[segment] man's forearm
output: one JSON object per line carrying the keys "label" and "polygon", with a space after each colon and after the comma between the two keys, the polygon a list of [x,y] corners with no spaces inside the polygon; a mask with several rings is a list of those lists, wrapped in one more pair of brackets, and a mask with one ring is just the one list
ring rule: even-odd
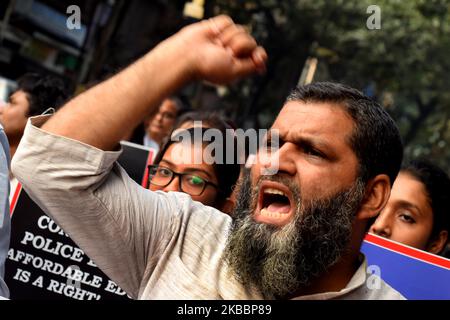
{"label": "man's forearm", "polygon": [[162,100],[188,82],[198,78],[221,84],[225,84],[253,73],[263,71],[267,57],[265,52],[243,28],[235,25],[229,17],[220,16],[187,27],[162,43],[141,59],[114,77],[71,100],[41,128],[47,131],[83,142],[104,150],[114,149],[120,139],[141,121],[148,114],[157,107]]}
{"label": "man's forearm", "polygon": [[162,43],[160,46],[115,76],[71,100],[45,124],[42,128],[47,131],[83,142],[104,150],[112,150],[118,142],[130,129],[134,127],[149,113],[157,107],[162,99],[177,89],[189,80],[185,61],[174,52],[166,43]]}

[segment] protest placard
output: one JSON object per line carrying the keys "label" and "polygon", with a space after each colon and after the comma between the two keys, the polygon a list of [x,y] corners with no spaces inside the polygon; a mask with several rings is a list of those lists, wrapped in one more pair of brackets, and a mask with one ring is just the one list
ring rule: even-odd
{"label": "protest placard", "polygon": [[368,261],[369,269],[379,272],[379,276],[408,299],[414,299],[427,300],[431,299],[440,300],[446,300],[450,299],[450,260],[445,258],[380,237],[373,234],[368,234],[365,239],[362,246],[361,251],[365,254]]}

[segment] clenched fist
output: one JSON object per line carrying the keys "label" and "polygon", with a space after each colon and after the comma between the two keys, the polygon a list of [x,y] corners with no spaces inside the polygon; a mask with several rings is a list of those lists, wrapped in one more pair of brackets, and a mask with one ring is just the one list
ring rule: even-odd
{"label": "clenched fist", "polygon": [[222,15],[187,26],[175,35],[168,39],[164,45],[166,50],[177,52],[177,56],[185,60],[189,80],[206,80],[216,84],[226,84],[232,81],[257,72],[260,73],[264,71],[267,55],[264,49],[257,44],[253,37],[241,26],[234,23],[230,17]]}

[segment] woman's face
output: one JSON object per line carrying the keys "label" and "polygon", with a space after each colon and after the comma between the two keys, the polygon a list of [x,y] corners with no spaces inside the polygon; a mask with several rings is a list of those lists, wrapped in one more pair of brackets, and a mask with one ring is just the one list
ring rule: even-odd
{"label": "woman's face", "polygon": [[428,251],[428,248],[433,225],[433,214],[431,206],[427,196],[425,186],[411,175],[405,172],[400,172],[393,185],[390,197],[386,206],[370,229],[370,232],[387,238],[419,249]]}
{"label": "woman's face", "polygon": [[[213,166],[202,162],[200,164],[196,164],[195,159],[202,159],[203,151],[203,147],[201,146],[197,147],[193,145],[186,146],[184,143],[173,143],[168,148],[159,164],[159,168],[164,167],[177,173],[190,174],[189,178],[184,182],[188,185],[191,181],[195,183],[201,180],[210,182],[218,186],[218,181]],[[216,205],[218,192],[217,188],[207,183],[202,195],[191,195],[192,199],[200,202],[211,207]],[[161,190],[167,192],[171,191],[182,192],[184,191],[180,189],[179,176],[175,176],[171,182],[166,187],[155,186],[154,184],[150,184],[150,190]]]}
{"label": "woman's face", "polygon": [[168,135],[172,131],[177,115],[177,109],[175,103],[171,100],[165,99],[159,108],[158,111],[150,121],[146,129],[150,137],[159,141]]}

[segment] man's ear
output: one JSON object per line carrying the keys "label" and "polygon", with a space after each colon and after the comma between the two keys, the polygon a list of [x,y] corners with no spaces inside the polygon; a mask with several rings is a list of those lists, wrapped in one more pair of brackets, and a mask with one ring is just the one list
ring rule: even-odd
{"label": "man's ear", "polygon": [[230,198],[226,198],[226,199],[221,201],[219,205],[220,211],[221,211],[225,213],[230,215],[232,212],[235,206],[235,203]]}
{"label": "man's ear", "polygon": [[448,236],[448,231],[443,230],[439,232],[439,234],[428,244],[427,249],[427,251],[434,254],[439,254],[444,249],[447,242]]}
{"label": "man's ear", "polygon": [[388,176],[384,174],[380,174],[370,180],[366,185],[366,189],[365,196],[363,200],[359,211],[356,217],[362,220],[376,217],[382,210],[385,206],[390,196],[391,187],[390,180]]}

